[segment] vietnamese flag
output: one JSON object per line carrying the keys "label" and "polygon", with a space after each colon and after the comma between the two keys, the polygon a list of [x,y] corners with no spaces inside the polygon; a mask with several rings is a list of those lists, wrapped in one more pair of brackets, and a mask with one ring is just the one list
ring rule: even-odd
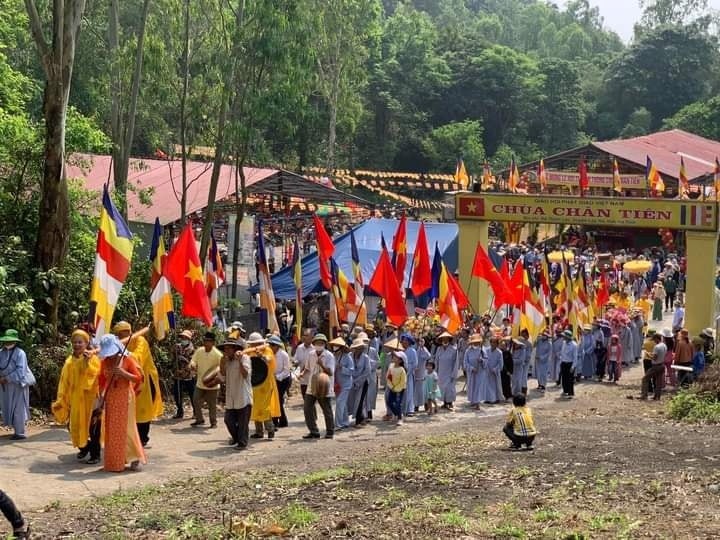
{"label": "vietnamese flag", "polygon": [[471,274],[473,276],[486,280],[490,286],[496,300],[501,301],[508,296],[507,286],[494,264],[480,242],[478,242],[474,261]]}
{"label": "vietnamese flag", "polygon": [[382,249],[375,271],[367,287],[384,299],[387,319],[397,327],[401,327],[407,319],[407,313],[405,303],[393,268],[387,250]]}
{"label": "vietnamese flag", "polygon": [[471,307],[471,303],[465,292],[462,288],[459,282],[454,275],[448,272],[447,276],[448,280],[448,284],[451,291],[455,299],[457,306],[459,310],[467,309]]}
{"label": "vietnamese flag", "polygon": [[410,288],[415,298],[419,297],[431,289],[432,285],[428,246],[424,223],[421,222],[418,232],[414,255]]}
{"label": "vietnamese flag", "polygon": [[198,253],[192,226],[189,222],[181,233],[178,239],[168,253],[164,270],[164,274],[170,283],[184,299],[181,312],[184,316],[200,319],[208,326],[212,326],[212,317],[209,299],[206,291],[204,276]]}
{"label": "vietnamese flag", "polygon": [[589,187],[589,181],[587,167],[584,155],[580,160],[578,167],[579,175],[579,181],[580,195],[584,196],[585,192]]}
{"label": "vietnamese flag", "polygon": [[609,289],[609,282],[606,273],[602,271],[599,281],[598,285],[595,291],[595,297],[596,303],[598,308],[601,308],[607,304],[610,298]]}
{"label": "vietnamese flag", "polygon": [[403,214],[400,220],[395,234],[393,238],[392,249],[393,253],[392,258],[392,263],[398,283],[404,288],[405,279],[405,269],[407,261],[407,235],[406,218],[404,214]]}
{"label": "vietnamese flag", "polygon": [[329,259],[334,255],[335,247],[323,224],[316,214],[313,214],[313,220],[316,231],[316,241],[321,282],[323,286],[326,290],[330,290],[332,286],[332,280],[329,267]]}
{"label": "vietnamese flag", "polygon": [[506,301],[506,303],[516,306],[522,305],[524,301],[524,293],[525,291],[523,278],[524,276],[524,266],[522,260],[518,260],[515,265],[512,276],[508,285],[509,292],[509,296]]}

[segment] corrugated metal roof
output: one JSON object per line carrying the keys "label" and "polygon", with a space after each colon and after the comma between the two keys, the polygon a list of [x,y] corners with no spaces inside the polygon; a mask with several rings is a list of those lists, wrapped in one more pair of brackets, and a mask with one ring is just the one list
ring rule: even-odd
{"label": "corrugated metal roof", "polygon": [[[163,225],[180,220],[181,160],[131,158],[128,177],[128,221],[152,224],[157,216]],[[314,201],[336,203],[350,202],[366,206],[371,205],[363,199],[343,192],[330,185],[323,185],[291,172],[277,169],[244,167],[248,192],[295,196]],[[82,179],[86,189],[100,191],[107,180],[112,185],[111,156],[76,154],[69,159],[67,170],[68,177]],[[213,163],[188,160],[187,165],[188,182],[186,211],[188,215],[206,208]],[[222,201],[234,196],[236,167],[222,164],[215,200]],[[151,205],[142,204],[141,199],[148,198]]]}
{"label": "corrugated metal roof", "polygon": [[661,174],[677,179],[679,174],[681,156],[683,157],[688,177],[691,181],[713,173],[715,158],[720,155],[720,143],[703,137],[680,130],[675,129],[633,138],[590,143],[592,146],[619,158],[644,166],[646,162],[646,155],[650,157]]}

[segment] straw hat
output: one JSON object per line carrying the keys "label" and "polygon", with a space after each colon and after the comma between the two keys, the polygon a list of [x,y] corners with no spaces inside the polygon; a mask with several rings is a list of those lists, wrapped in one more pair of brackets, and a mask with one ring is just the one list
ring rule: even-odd
{"label": "straw hat", "polygon": [[192,332],[189,330],[184,330],[178,335],[181,337],[183,337],[189,340],[191,340],[193,336]]}
{"label": "straw hat", "polygon": [[256,346],[264,344],[266,342],[262,335],[258,332],[254,332],[249,335],[249,336],[246,342],[248,346]]}
{"label": "straw hat", "polygon": [[347,343],[344,338],[338,337],[328,342],[328,346],[347,348]]}
{"label": "straw hat", "polygon": [[673,337],[673,334],[670,328],[663,328],[661,332],[661,335],[664,337],[669,338]]}
{"label": "straw hat", "polygon": [[273,335],[268,338],[267,343],[270,345],[274,345],[280,347],[284,346],[283,342],[279,336]]}
{"label": "straw hat", "polygon": [[708,328],[703,329],[700,333],[700,336],[709,337],[707,338],[712,338],[714,337],[714,333],[713,329],[708,327]]}
{"label": "straw hat", "polygon": [[437,336],[436,341],[439,341],[445,338],[451,340],[453,339],[453,335],[446,331],[443,332]]}
{"label": "straw hat", "polygon": [[354,339],[351,345],[350,344],[350,349],[352,349],[365,348],[366,344],[364,340],[363,339],[358,337],[359,338]]}
{"label": "straw hat", "polygon": [[481,334],[477,333],[473,333],[470,337],[468,341],[468,344],[481,344],[483,341]]}
{"label": "straw hat", "polygon": [[241,350],[245,348],[245,344],[244,340],[226,339],[220,346],[220,348],[223,348],[227,346],[233,347],[239,350]]}
{"label": "straw hat", "polygon": [[393,338],[384,343],[383,342],[383,347],[394,351],[400,351],[404,350],[404,348],[397,338]]}

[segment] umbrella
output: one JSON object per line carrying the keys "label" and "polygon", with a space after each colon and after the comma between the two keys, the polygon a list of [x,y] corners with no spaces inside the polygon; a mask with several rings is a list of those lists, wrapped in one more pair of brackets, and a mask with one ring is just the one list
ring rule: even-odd
{"label": "umbrella", "polygon": [[623,265],[623,271],[630,273],[643,274],[650,270],[652,266],[652,262],[645,260],[635,260],[627,262]]}
{"label": "umbrella", "polygon": [[570,262],[574,260],[575,256],[573,252],[569,250],[563,251],[553,251],[548,254],[548,261],[555,263],[559,263],[563,262],[563,258],[566,262]]}

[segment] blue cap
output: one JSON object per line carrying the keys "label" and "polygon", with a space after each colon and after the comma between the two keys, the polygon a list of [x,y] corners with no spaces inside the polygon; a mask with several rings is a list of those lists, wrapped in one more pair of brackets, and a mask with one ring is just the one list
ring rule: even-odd
{"label": "blue cap", "polygon": [[404,333],[400,336],[400,340],[406,340],[412,345],[414,345],[416,341],[414,337],[410,334],[408,333]]}
{"label": "blue cap", "polygon": [[105,334],[100,340],[100,346],[99,357],[104,358],[111,357],[116,355],[122,353],[124,348],[117,336],[110,334]]}

